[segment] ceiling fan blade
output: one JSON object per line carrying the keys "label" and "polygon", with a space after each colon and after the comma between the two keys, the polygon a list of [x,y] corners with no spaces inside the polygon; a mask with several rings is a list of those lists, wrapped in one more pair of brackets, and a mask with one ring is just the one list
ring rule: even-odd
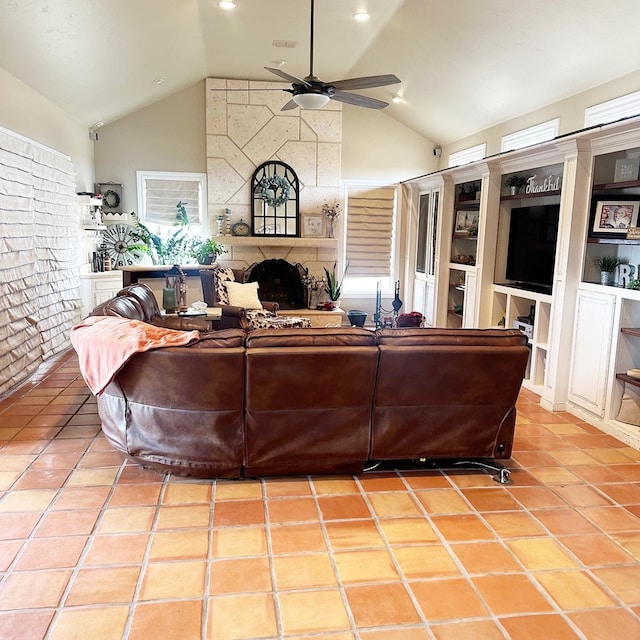
{"label": "ceiling fan blade", "polygon": [[282,78],[292,83],[299,84],[309,88],[311,86],[306,80],[298,78],[287,73],[279,69],[274,68],[264,67],[265,69]]}
{"label": "ceiling fan blade", "polygon": [[385,75],[380,75],[346,79],[332,82],[327,82],[324,84],[333,86],[336,90],[345,90],[362,89],[385,86],[402,82],[393,74],[387,74]]}
{"label": "ceiling fan blade", "polygon": [[281,109],[281,111],[285,111],[290,110],[297,108],[298,108],[299,105],[292,99],[291,98]]}
{"label": "ceiling fan blade", "polygon": [[381,109],[386,107],[389,103],[366,96],[340,91],[336,91],[331,95],[331,99],[341,102],[357,106],[376,109]]}

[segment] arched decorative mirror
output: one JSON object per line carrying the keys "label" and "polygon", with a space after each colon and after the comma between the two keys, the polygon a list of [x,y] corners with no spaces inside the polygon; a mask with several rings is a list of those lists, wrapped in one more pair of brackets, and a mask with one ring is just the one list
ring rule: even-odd
{"label": "arched decorative mirror", "polygon": [[252,236],[269,236],[296,237],[300,236],[299,213],[299,180],[294,170],[288,164],[278,161],[269,161],[262,164],[254,171],[251,181],[251,198]]}

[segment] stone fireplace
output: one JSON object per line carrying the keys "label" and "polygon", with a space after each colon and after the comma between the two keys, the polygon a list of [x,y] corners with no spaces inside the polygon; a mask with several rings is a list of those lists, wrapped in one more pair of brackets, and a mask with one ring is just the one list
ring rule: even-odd
{"label": "stone fireplace", "polygon": [[283,259],[267,259],[247,267],[245,274],[245,282],[258,282],[260,293],[260,298],[267,301],[277,302],[281,310],[303,309],[307,304],[307,291],[302,278],[309,273],[299,262],[294,265]]}

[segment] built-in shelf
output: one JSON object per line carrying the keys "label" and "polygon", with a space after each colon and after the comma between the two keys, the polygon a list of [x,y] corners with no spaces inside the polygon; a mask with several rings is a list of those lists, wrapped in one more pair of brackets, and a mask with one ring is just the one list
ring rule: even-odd
{"label": "built-in shelf", "polygon": [[215,236],[215,240],[226,246],[251,246],[268,247],[283,247],[306,248],[312,247],[321,248],[337,248],[337,238],[287,237],[253,236]]}
{"label": "built-in shelf", "polygon": [[621,373],[616,374],[616,379],[624,382],[636,387],[640,387],[640,379]]}
{"label": "built-in shelf", "polygon": [[535,198],[554,196],[559,196],[562,192],[559,190],[555,190],[551,191],[539,192],[529,194],[521,193],[514,195],[509,194],[501,195],[500,199],[501,201],[514,200],[519,200]]}
{"label": "built-in shelf", "polygon": [[627,335],[633,336],[636,337],[640,337],[640,328],[624,327],[622,328],[621,329],[621,333]]}
{"label": "built-in shelf", "polygon": [[595,244],[617,244],[636,245],[640,244],[640,240],[636,239],[616,238],[594,237],[589,237],[587,240],[588,243]]}
{"label": "built-in shelf", "polygon": [[594,184],[593,187],[593,191],[601,191],[614,189],[635,188],[640,188],[640,180],[632,180],[634,181],[617,182]]}

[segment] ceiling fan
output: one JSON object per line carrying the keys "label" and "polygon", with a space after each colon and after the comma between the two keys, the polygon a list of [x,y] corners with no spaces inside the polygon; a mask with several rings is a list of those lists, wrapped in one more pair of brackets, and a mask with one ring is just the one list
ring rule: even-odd
{"label": "ceiling fan", "polygon": [[293,98],[282,107],[282,111],[290,110],[299,107],[317,109],[327,104],[330,99],[357,106],[375,109],[381,109],[388,106],[387,102],[373,98],[349,92],[346,90],[380,87],[398,83],[401,81],[393,74],[379,75],[324,82],[314,75],[313,69],[314,49],[314,11],[315,0],[311,0],[310,39],[310,73],[303,80],[276,68],[264,67],[270,72],[292,83],[292,88],[282,90],[292,94]]}

